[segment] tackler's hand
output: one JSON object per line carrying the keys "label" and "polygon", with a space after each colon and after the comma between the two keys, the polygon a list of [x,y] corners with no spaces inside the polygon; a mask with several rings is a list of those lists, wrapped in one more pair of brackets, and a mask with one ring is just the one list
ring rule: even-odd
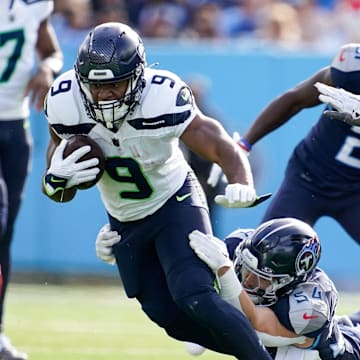
{"label": "tackler's hand", "polygon": [[189,234],[190,246],[201,260],[206,263],[216,276],[217,272],[220,268],[227,266],[228,267],[232,267],[232,261],[230,260],[226,245],[224,242],[217,238],[212,235],[205,234],[197,230],[194,230]]}

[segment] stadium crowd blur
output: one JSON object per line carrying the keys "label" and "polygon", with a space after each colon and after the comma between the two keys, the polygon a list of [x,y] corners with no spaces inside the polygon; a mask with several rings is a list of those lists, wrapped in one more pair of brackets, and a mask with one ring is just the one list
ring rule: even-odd
{"label": "stadium crowd blur", "polygon": [[136,29],[143,38],[167,39],[220,40],[236,39],[253,46],[277,45],[289,49],[309,48],[329,50],[348,42],[360,42],[360,33],[358,23],[360,12],[360,0],[201,0],[55,0],[55,11],[53,17],[54,28],[60,35],[62,41],[81,41],[90,28],[98,24],[109,21],[118,21],[127,23]]}

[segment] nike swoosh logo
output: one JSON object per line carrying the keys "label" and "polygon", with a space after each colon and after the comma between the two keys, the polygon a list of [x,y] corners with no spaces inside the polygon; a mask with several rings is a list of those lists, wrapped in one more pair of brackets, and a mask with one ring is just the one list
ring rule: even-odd
{"label": "nike swoosh logo", "polygon": [[306,313],[303,314],[303,319],[306,320],[314,319],[319,318],[319,316],[313,315],[309,315]]}
{"label": "nike swoosh logo", "polygon": [[180,196],[176,196],[176,200],[179,202],[181,202],[185,200],[187,198],[191,196],[191,193],[188,193]]}
{"label": "nike swoosh logo", "polygon": [[51,182],[57,183],[64,182],[64,179],[56,179],[56,178],[52,176],[50,179]]}

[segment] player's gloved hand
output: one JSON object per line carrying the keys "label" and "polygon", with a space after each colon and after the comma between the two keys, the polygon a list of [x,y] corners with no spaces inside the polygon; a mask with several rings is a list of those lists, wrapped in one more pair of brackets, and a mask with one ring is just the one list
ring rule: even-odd
{"label": "player's gloved hand", "polygon": [[[223,178],[224,183],[225,182],[227,181],[225,176],[221,168],[218,164],[214,163],[211,168],[209,176],[206,183],[212,187],[216,187],[222,175]],[[245,140],[241,138],[239,133],[234,131],[232,139],[238,144],[242,152],[244,152],[248,157],[251,149],[251,145]]]}
{"label": "player's gloved hand", "polygon": [[360,96],[351,93],[343,89],[339,88],[332,87],[322,83],[318,82],[313,85],[320,91],[319,100],[326,104],[330,105],[338,111],[325,110],[325,115],[332,119],[339,120],[344,122],[350,125],[360,126]]}
{"label": "player's gloved hand", "polygon": [[99,259],[109,264],[114,265],[116,261],[113,252],[112,247],[121,240],[121,236],[119,235],[117,231],[111,231],[109,224],[105,224],[100,230],[97,236],[95,246],[96,250],[96,254]]}
{"label": "player's gloved hand", "polygon": [[225,266],[232,267],[232,261],[230,260],[226,245],[224,242],[217,238],[212,235],[205,234],[197,230],[194,230],[189,234],[190,246],[201,260],[206,263],[216,276],[218,269]]}
{"label": "player's gloved hand", "polygon": [[218,204],[228,208],[232,208],[249,207],[254,203],[257,198],[256,192],[253,186],[245,185],[238,183],[233,184],[228,184],[225,189],[225,195],[215,195],[215,202]]}
{"label": "player's gloved hand", "polygon": [[84,146],[76,150],[64,159],[63,157],[63,153],[68,141],[63,139],[55,150],[51,160],[50,166],[44,178],[44,187],[48,195],[51,196],[59,191],[70,188],[88,181],[94,180],[100,169],[95,166],[99,164],[99,159],[94,158],[79,162],[78,161],[82,156],[86,154],[91,150],[90,146]]}

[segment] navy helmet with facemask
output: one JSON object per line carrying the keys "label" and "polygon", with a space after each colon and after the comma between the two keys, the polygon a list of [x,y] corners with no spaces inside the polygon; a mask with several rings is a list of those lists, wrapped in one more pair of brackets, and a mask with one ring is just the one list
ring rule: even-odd
{"label": "navy helmet with facemask", "polygon": [[[235,251],[236,256],[234,262],[235,270],[239,279],[242,283],[245,291],[250,295],[254,303],[265,305],[272,305],[282,296],[289,293],[294,290],[297,285],[307,280],[310,275],[316,267],[319,261],[321,253],[321,248],[319,239],[316,233],[312,227],[302,221],[292,218],[281,218],[268,221],[259,226],[248,239],[242,242]],[[253,281],[248,281],[250,276]],[[250,282],[251,286],[246,285]]]}
{"label": "navy helmet with facemask", "polygon": [[[87,35],[79,49],[75,65],[75,70],[82,94],[83,99],[88,115],[95,120],[100,122],[110,129],[118,127],[124,117],[133,111],[135,107],[139,104],[142,92],[145,85],[144,74],[144,69],[146,65],[145,51],[142,40],[137,33],[128,26],[121,23],[112,22],[102,24],[96,27]],[[90,84],[108,84],[118,82],[124,80],[128,80],[128,85],[125,94],[122,98],[108,101],[100,101],[96,103],[92,97],[90,90]]]}

